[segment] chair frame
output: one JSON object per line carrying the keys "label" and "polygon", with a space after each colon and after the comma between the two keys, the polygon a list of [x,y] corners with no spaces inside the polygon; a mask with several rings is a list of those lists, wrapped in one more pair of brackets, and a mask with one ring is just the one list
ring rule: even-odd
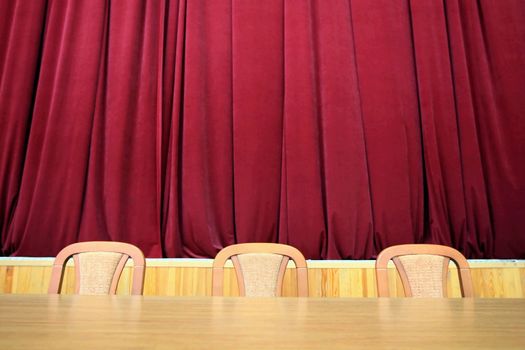
{"label": "chair frame", "polygon": [[227,260],[231,259],[234,266],[239,287],[239,295],[244,297],[245,293],[244,280],[238,259],[235,257],[238,255],[253,253],[271,253],[281,255],[286,259],[279,270],[276,291],[276,296],[282,296],[282,284],[288,260],[292,259],[296,265],[297,283],[297,297],[308,297],[308,277],[306,260],[301,252],[296,248],[286,244],[270,243],[242,243],[228,246],[222,249],[216,256],[213,262],[212,279],[212,296],[223,296],[224,274],[224,266]]}
{"label": "chair frame", "polygon": [[[422,254],[443,256],[445,258],[443,266],[443,278],[445,282],[448,272],[448,268],[450,260],[454,262],[458,269],[458,275],[460,282],[461,291],[463,297],[474,297],[470,267],[467,260],[460,252],[453,248],[447,246],[431,244],[404,244],[389,247],[380,252],[375,263],[378,294],[379,297],[389,297],[388,271],[387,267],[390,260],[392,260],[401,278],[406,297],[411,297],[412,295],[407,275],[401,262],[397,259],[399,256],[412,255],[418,255]],[[446,289],[446,283],[443,283],[443,294],[447,296]]]}
{"label": "chair frame", "polygon": [[80,288],[80,270],[78,254],[90,252],[112,252],[124,254],[118,264],[112,279],[109,294],[116,294],[117,285],[127,260],[131,258],[133,261],[133,274],[131,295],[142,295],[143,291],[145,271],[145,258],[143,252],[137,247],[131,244],[121,242],[103,241],[90,241],[71,244],[62,249],[57,255],[53,264],[48,294],[59,294],[61,289],[66,263],[73,256],[75,263],[75,281],[76,279],[75,293],[78,293]]}

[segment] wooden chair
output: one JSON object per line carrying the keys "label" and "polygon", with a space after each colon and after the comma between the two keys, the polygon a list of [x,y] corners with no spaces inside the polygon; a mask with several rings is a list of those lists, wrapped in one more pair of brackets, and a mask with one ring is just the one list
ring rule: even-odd
{"label": "wooden chair", "polygon": [[282,285],[286,268],[289,260],[292,259],[296,265],[297,283],[297,293],[299,297],[304,297],[308,296],[308,281],[306,260],[299,250],[291,246],[282,244],[270,243],[246,243],[242,244],[237,244],[226,247],[219,252],[215,258],[213,263],[212,282],[212,296],[223,296],[224,265],[227,260],[231,259],[236,273],[240,296],[282,296]]}
{"label": "wooden chair", "polygon": [[387,265],[391,259],[398,270],[406,297],[421,297],[439,298],[447,296],[447,284],[448,266],[451,259],[458,268],[458,273],[463,297],[473,297],[472,279],[468,262],[462,254],[455,249],[446,246],[431,244],[403,244],[390,247],[385,249],[377,256],[376,265],[377,291],[379,297],[386,297],[390,296],[388,285],[388,274]]}
{"label": "wooden chair", "polygon": [[130,244],[120,242],[100,241],[91,241],[72,244],[67,246],[58,253],[53,264],[48,294],[58,294],[60,291],[66,263],[72,256],[74,260],[76,285],[75,288],[75,293],[80,294],[97,295],[102,294],[115,294],[120,276],[126,263],[130,257],[133,261],[133,277],[131,294],[136,295],[141,295],[143,290],[145,267],[145,259],[141,250],[135,246]]}
{"label": "wooden chair", "polygon": [[427,244],[406,244],[389,247],[381,251],[376,260],[376,273],[378,292],[379,297],[389,297],[389,290],[387,266],[389,261],[393,261],[401,278],[406,297],[447,297],[447,292],[446,283],[447,279],[449,263],[451,259],[458,268],[458,274],[463,297],[473,297],[473,292],[472,281],[469,264],[463,255],[457,250],[447,246]]}

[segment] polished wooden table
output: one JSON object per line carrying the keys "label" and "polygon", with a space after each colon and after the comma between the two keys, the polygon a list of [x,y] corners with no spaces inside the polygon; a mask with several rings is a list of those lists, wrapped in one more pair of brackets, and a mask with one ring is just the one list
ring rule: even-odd
{"label": "polished wooden table", "polygon": [[352,348],[381,349],[525,349],[525,299],[366,299],[336,298],[330,299],[308,298],[219,298],[187,297],[183,298],[122,296],[94,296],[0,295],[0,349],[174,349],[191,348],[200,349],[250,349],[254,348],[323,349]]}

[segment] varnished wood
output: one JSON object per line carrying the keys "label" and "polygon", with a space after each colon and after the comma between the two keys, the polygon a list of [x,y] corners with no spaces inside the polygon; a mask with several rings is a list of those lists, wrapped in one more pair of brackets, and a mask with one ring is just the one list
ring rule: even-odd
{"label": "varnished wood", "polygon": [[[211,281],[212,259],[147,259],[144,291],[144,295],[171,296],[211,296]],[[376,297],[376,284],[374,266],[374,261],[308,261],[309,297]],[[525,298],[525,260],[470,260],[474,297]],[[53,259],[49,258],[0,258],[0,293],[34,294],[47,292]],[[236,278],[232,265],[227,263],[225,271],[224,290],[226,296],[234,296],[238,294]],[[404,296],[403,287],[392,263],[388,269],[389,277],[389,286],[392,296]],[[297,296],[296,285],[294,277],[295,269],[288,268],[283,284],[283,296]],[[460,297],[460,289],[456,269],[451,264],[447,288],[449,297]],[[132,274],[129,267],[125,267],[116,294],[129,294]],[[63,283],[63,293],[73,293],[75,281],[73,267],[68,267]]]}
{"label": "varnished wood", "polygon": [[525,299],[447,299],[375,298],[235,298],[213,297],[176,298],[168,297],[62,295],[0,295],[0,349],[40,348],[67,349],[250,349],[255,348],[278,349],[374,349],[378,348],[401,349],[523,349],[525,344]]}

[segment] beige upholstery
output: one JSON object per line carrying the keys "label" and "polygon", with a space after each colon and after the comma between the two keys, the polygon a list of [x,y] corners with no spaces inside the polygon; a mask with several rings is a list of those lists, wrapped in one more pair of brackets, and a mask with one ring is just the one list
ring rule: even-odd
{"label": "beige upholstery", "polygon": [[51,294],[56,294],[60,293],[66,262],[73,256],[75,267],[75,278],[76,284],[75,291],[79,294],[115,294],[120,276],[128,259],[133,259],[133,277],[131,294],[140,295],[143,289],[145,268],[145,259],[141,250],[135,246],[130,244],[118,242],[94,241],[92,242],[84,242],[72,244],[64,248],[58,253],[53,265],[48,293]]}
{"label": "beige upholstery", "polygon": [[276,291],[279,284],[279,272],[284,261],[284,269],[289,259],[286,259],[281,255],[267,253],[253,253],[249,254],[241,254],[236,256],[238,263],[238,268],[241,272],[238,276],[238,278],[243,280],[245,295],[254,297],[257,296],[276,296]]}
{"label": "beige upholstery", "polygon": [[449,262],[452,260],[457,266],[463,297],[472,297],[473,293],[472,280],[468,263],[464,256],[456,250],[450,247],[440,245],[424,244],[406,244],[389,247],[383,250],[378,256],[376,262],[376,273],[378,292],[378,296],[383,297],[389,297],[389,288],[387,266],[390,259],[394,262],[401,279],[406,296],[413,297],[436,297],[434,298],[446,297]]}
{"label": "beige upholstery", "polygon": [[236,273],[240,296],[251,296],[266,297],[281,296],[282,284],[287,264],[290,259],[293,260],[296,266],[298,296],[308,296],[308,282],[306,261],[303,255],[295,248],[288,245],[271,243],[243,243],[229,246],[221,250],[215,258],[213,263],[212,286],[212,295],[217,296],[223,296],[224,263],[229,259],[232,260]]}
{"label": "beige upholstery", "polygon": [[[420,255],[410,255],[398,257],[398,264],[402,264],[402,268],[398,270],[406,274],[407,281],[413,297],[444,297],[444,280],[443,271],[445,267],[448,271],[448,264],[449,260],[441,256],[424,254]],[[446,266],[443,264],[446,260]]]}
{"label": "beige upholstery", "polygon": [[87,252],[78,254],[79,269],[80,273],[79,278],[79,290],[78,294],[88,294],[92,295],[99,294],[110,294],[111,284],[119,263],[123,256],[121,253],[105,252]]}

